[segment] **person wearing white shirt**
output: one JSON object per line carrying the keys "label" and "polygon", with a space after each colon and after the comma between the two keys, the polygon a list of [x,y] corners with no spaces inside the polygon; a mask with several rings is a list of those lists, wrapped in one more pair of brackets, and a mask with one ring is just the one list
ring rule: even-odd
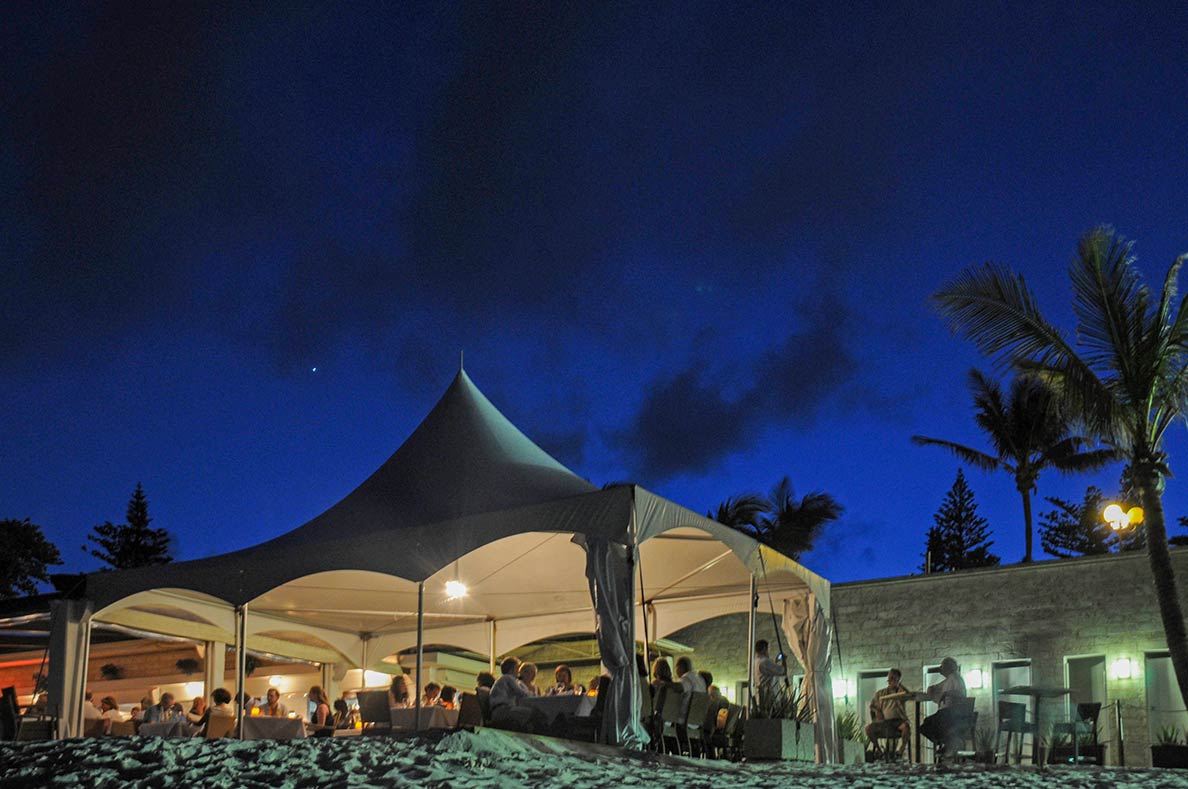
{"label": "person wearing white shirt", "polygon": [[514,657],[506,657],[500,665],[501,675],[492,688],[489,696],[492,724],[502,724],[507,728],[528,729],[532,724],[541,725],[537,719],[544,716],[539,710],[518,706],[520,701],[533,695],[519,679],[518,674],[521,667],[518,659]]}
{"label": "person wearing white shirt", "polygon": [[788,674],[785,666],[768,656],[768,641],[761,639],[755,642],[755,654],[753,664],[753,674],[759,703],[762,708],[770,704],[779,691],[780,681]]}
{"label": "person wearing white shirt", "polygon": [[98,707],[96,707],[93,701],[93,693],[89,690],[85,692],[85,703],[83,707],[83,716],[85,721],[101,719],[102,715]]}
{"label": "person wearing white shirt", "polygon": [[944,680],[934,684],[927,689],[927,695],[938,705],[938,711],[924,719],[920,726],[919,733],[937,745],[942,755],[950,755],[956,752],[964,739],[960,732],[962,725],[968,722],[962,719],[956,702],[967,697],[966,687],[955,658],[946,657],[942,660],[939,670]]}
{"label": "person wearing white shirt", "polygon": [[683,691],[686,696],[695,692],[704,693],[708,692],[705,682],[697,672],[693,670],[693,664],[691,658],[684,656],[677,659],[675,665],[675,672],[679,682],[683,687]]}

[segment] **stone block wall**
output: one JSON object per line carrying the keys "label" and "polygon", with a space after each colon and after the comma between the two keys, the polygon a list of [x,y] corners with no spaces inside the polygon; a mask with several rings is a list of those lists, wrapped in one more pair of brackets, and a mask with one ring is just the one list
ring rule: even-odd
{"label": "stone block wall", "polygon": [[[1065,686],[1065,657],[1104,654],[1107,667],[1120,657],[1138,661],[1138,677],[1108,680],[1099,731],[1109,742],[1108,758],[1112,763],[1118,757],[1112,703],[1120,700],[1127,766],[1150,764],[1145,655],[1167,651],[1146,552],[1056,561],[1047,561],[928,576],[912,576],[833,585],[832,596],[840,653],[835,649],[833,678],[857,683],[859,672],[901,669],[905,684],[914,689],[923,686],[925,666],[935,666],[944,655],[956,658],[965,673],[976,667],[987,674],[985,688],[971,689],[981,720],[993,729],[996,712],[989,676],[994,662],[1026,659],[1031,665],[1031,685]],[[746,615],[730,615],[701,622],[671,635],[672,639],[691,646],[696,666],[712,671],[719,686],[745,679]],[[1188,611],[1188,550],[1171,550],[1183,604]],[[757,618],[759,636],[774,641],[771,615],[761,603]],[[1064,702],[1056,701],[1045,706],[1047,719],[1064,717]],[[838,708],[859,712],[852,697],[838,698]]]}

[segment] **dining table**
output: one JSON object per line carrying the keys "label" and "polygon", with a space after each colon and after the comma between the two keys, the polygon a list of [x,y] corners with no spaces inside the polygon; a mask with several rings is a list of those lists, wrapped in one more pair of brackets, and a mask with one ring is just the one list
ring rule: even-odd
{"label": "dining table", "polygon": [[910,702],[914,704],[914,757],[917,764],[922,762],[920,725],[921,724],[921,703],[935,700],[930,694],[924,691],[913,691],[903,690],[896,693],[884,695],[880,698],[885,701],[897,701]]}
{"label": "dining table", "polygon": [[531,696],[519,699],[518,706],[541,710],[551,725],[557,718],[580,717],[588,717],[593,711],[596,699],[586,694],[559,694],[548,696]]}
{"label": "dining table", "polygon": [[243,719],[243,740],[288,740],[305,738],[307,735],[304,722],[297,718],[262,716],[248,716]]}
{"label": "dining table", "polygon": [[141,736],[172,738],[181,738],[194,736],[198,728],[181,718],[165,721],[142,723],[136,733]]}
{"label": "dining table", "polygon": [[1027,695],[1033,700],[1033,718],[1035,726],[1035,734],[1033,735],[1032,750],[1033,765],[1039,765],[1041,757],[1040,750],[1040,741],[1043,735],[1042,718],[1042,701],[1069,696],[1072,692],[1071,688],[1055,686],[1018,685],[1001,690],[1001,695]]}
{"label": "dining table", "polygon": [[459,714],[459,709],[449,709],[436,705],[421,707],[419,722],[417,716],[417,710],[413,708],[390,708],[390,715],[391,726],[393,731],[407,731],[431,729],[449,729],[456,728]]}

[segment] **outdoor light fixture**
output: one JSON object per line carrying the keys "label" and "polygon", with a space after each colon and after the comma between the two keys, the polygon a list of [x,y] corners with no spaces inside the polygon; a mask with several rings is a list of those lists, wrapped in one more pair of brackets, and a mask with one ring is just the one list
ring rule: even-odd
{"label": "outdoor light fixture", "polygon": [[274,675],[269,677],[269,682],[270,686],[275,687],[279,690],[279,685],[283,682],[284,678],[282,675]]}
{"label": "outdoor light fixture", "polygon": [[965,675],[966,684],[969,689],[980,689],[984,687],[985,679],[985,673],[979,668],[972,668]]}
{"label": "outdoor light fixture", "polygon": [[446,582],[445,586],[445,590],[448,600],[455,600],[464,597],[467,593],[467,586],[459,580],[451,580]]}
{"label": "outdoor light fixture", "polygon": [[363,687],[382,686],[391,681],[390,676],[382,672],[368,670],[363,671]]}
{"label": "outdoor light fixture", "polygon": [[1110,678],[1118,680],[1133,679],[1138,677],[1140,669],[1138,661],[1128,658],[1122,657],[1114,660],[1110,665]]}
{"label": "outdoor light fixture", "polygon": [[1113,530],[1119,531],[1129,526],[1134,526],[1142,523],[1144,514],[1141,507],[1132,507],[1125,512],[1119,504],[1110,504],[1103,511],[1103,519],[1109,523]]}
{"label": "outdoor light fixture", "polygon": [[846,698],[854,692],[855,687],[853,681],[842,679],[834,679],[832,683],[833,687],[833,694],[835,698]]}
{"label": "outdoor light fixture", "polygon": [[183,693],[185,697],[190,698],[201,696],[203,693],[204,683],[200,682],[188,682],[183,685]]}

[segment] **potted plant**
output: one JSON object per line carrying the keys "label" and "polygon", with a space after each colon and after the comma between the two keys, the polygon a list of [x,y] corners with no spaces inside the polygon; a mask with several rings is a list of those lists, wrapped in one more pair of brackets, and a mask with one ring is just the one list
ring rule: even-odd
{"label": "potted plant", "polygon": [[749,718],[745,721],[743,743],[745,756],[749,760],[773,759],[815,761],[815,744],[812,709],[806,694],[789,686],[766,695],[765,699],[753,698]]}
{"label": "potted plant", "polygon": [[836,719],[836,727],[838,742],[838,760],[843,764],[847,762],[846,753],[851,754],[850,761],[854,763],[862,763],[865,759],[868,741],[859,716],[854,712],[838,712]]}
{"label": "potted plant", "polygon": [[123,678],[124,673],[123,668],[116,664],[112,663],[108,663],[101,666],[100,670],[102,678],[106,680],[118,680]]}
{"label": "potted plant", "polygon": [[1156,737],[1156,744],[1151,746],[1152,758],[1153,767],[1176,768],[1188,768],[1188,745],[1185,745],[1178,729],[1173,725],[1159,730]]}
{"label": "potted plant", "polygon": [[996,759],[996,747],[997,734],[994,729],[987,727],[978,727],[974,733],[974,762],[985,764],[993,764]]}
{"label": "potted plant", "polygon": [[191,676],[197,672],[200,668],[199,661],[193,658],[184,658],[176,661],[175,666],[178,671],[187,676]]}
{"label": "potted plant", "polygon": [[1099,743],[1095,744],[1093,732],[1083,732],[1079,735],[1077,745],[1075,749],[1069,734],[1052,734],[1049,763],[1073,764],[1079,760],[1082,763],[1104,764],[1104,745]]}

